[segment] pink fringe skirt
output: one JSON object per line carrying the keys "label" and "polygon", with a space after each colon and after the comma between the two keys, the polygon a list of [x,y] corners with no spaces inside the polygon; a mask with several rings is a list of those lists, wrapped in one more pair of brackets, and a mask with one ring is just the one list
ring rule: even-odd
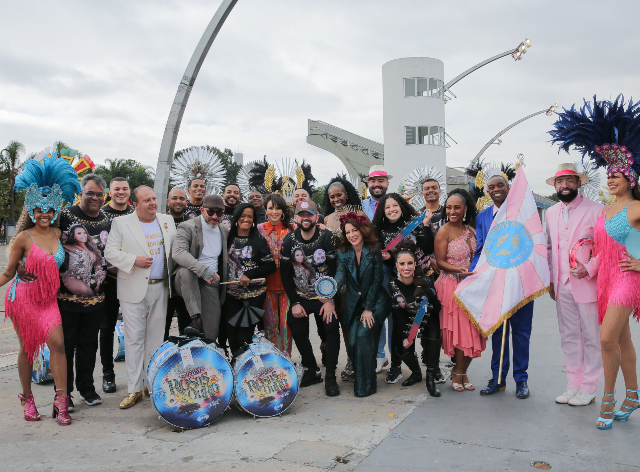
{"label": "pink fringe skirt", "polygon": [[594,231],[596,254],[598,258],[597,294],[598,304],[598,321],[602,324],[608,307],[612,304],[616,306],[633,308],[636,321],[640,321],[640,272],[630,271],[622,272],[619,261],[628,257],[624,254],[626,247],[615,240],[607,233],[604,223],[604,214],[597,219]]}
{"label": "pink fringe skirt", "polygon": [[443,272],[435,283],[437,294],[442,306],[440,314],[440,323],[442,343],[442,348],[447,356],[454,356],[456,348],[463,351],[464,355],[468,357],[475,358],[480,357],[482,352],[486,347],[486,340],[479,332],[471,322],[466,314],[453,299],[453,295],[458,283],[457,281]]}
{"label": "pink fringe skirt", "polygon": [[60,283],[58,268],[54,257],[42,251],[37,245],[33,244],[25,265],[28,271],[38,276],[37,280],[33,282],[14,281],[15,287],[11,286],[7,291],[5,297],[5,318],[10,318],[28,356],[29,362],[32,362],[34,357],[45,343],[54,329],[61,324],[61,317],[57,302],[57,294]]}

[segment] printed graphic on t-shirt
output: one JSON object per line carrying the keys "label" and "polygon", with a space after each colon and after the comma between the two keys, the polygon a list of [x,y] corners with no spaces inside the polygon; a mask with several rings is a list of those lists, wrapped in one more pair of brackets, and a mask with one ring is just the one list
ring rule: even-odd
{"label": "printed graphic on t-shirt", "polygon": [[295,247],[292,251],[292,263],[294,270],[294,279],[296,286],[303,296],[311,297],[316,296],[315,289],[315,284],[318,279],[326,269],[324,265],[326,258],[325,251],[321,249],[315,251],[313,257],[307,257],[301,247]]}
{"label": "printed graphic on t-shirt", "polygon": [[66,254],[66,259],[61,269],[60,276],[62,285],[72,294],[82,297],[92,297],[101,293],[101,287],[106,277],[105,264],[102,254],[108,237],[107,231],[102,231],[100,235],[90,236],[86,227],[79,223],[74,223],[62,235],[61,241]]}

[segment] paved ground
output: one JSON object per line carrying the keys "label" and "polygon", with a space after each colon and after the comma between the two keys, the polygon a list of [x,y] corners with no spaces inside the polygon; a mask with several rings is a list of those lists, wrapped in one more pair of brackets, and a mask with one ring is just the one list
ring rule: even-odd
{"label": "paved ground", "polygon": [[[378,394],[364,399],[354,398],[350,384],[341,382],[342,396],[330,399],[323,395],[323,384],[303,389],[293,406],[280,418],[254,419],[234,409],[229,410],[209,428],[178,433],[159,419],[147,399],[130,410],[120,411],[117,406],[126,392],[124,363],[116,363],[119,392],[103,396],[104,404],[90,408],[77,400],[73,426],[61,428],[50,417],[34,424],[23,421],[16,396],[20,389],[15,363],[16,337],[8,320],[0,328],[0,471],[55,471],[59,470],[108,471],[144,470],[150,472],[167,471],[186,466],[191,471],[246,471],[258,468],[263,471],[286,471],[355,470],[359,471],[466,470],[532,470],[532,461],[547,461],[554,471],[637,470],[640,456],[633,440],[640,432],[640,416],[627,423],[616,423],[612,431],[600,432],[595,427],[598,405],[579,408],[556,405],[552,400],[566,387],[553,301],[546,297],[536,302],[531,354],[530,381],[532,396],[527,400],[516,400],[512,380],[506,392],[483,398],[476,392],[456,393],[445,383],[442,398],[429,398],[423,384],[409,388],[384,384],[382,373],[378,381]],[[490,347],[481,359],[474,361],[469,370],[471,380],[480,388],[489,377]],[[49,385],[34,385],[34,394],[41,414],[50,413],[53,388]],[[634,323],[631,331],[640,345],[640,327]],[[0,265],[4,264],[4,247],[0,246]],[[102,380],[96,369],[96,384]],[[625,389],[620,381],[618,393]],[[340,361],[344,366],[344,349]]]}

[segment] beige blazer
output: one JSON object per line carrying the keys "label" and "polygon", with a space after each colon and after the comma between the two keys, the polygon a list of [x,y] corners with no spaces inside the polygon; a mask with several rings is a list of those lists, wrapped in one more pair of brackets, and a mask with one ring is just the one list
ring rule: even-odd
{"label": "beige blazer", "polygon": [[[198,216],[179,225],[172,249],[171,258],[173,270],[170,274],[173,275],[181,267],[187,268],[201,278],[207,267],[198,261],[204,246],[203,242],[202,219]],[[228,262],[228,253],[227,244],[229,232],[225,225],[219,224],[222,240],[222,267],[218,267],[218,273],[222,282],[227,282]],[[224,303],[226,292],[226,285],[220,285],[220,304]]]}
{"label": "beige blazer", "polygon": [[[118,281],[117,296],[120,301],[131,303],[138,303],[143,300],[147,292],[150,268],[141,268],[134,265],[137,256],[150,256],[148,245],[136,212],[116,218],[113,221],[104,253],[105,259],[118,269],[117,277]],[[169,274],[173,271],[172,261],[170,257],[172,244],[176,233],[173,217],[157,213],[157,218],[160,225],[164,240],[164,253],[167,261]]]}

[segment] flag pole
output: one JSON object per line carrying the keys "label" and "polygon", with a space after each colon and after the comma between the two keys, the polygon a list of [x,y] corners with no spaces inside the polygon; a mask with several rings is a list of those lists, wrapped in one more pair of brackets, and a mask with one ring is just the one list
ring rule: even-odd
{"label": "flag pole", "polygon": [[502,371],[504,354],[505,339],[507,326],[507,320],[505,319],[503,326],[502,340],[501,349],[500,360],[499,369],[498,384],[502,383],[501,382]]}

